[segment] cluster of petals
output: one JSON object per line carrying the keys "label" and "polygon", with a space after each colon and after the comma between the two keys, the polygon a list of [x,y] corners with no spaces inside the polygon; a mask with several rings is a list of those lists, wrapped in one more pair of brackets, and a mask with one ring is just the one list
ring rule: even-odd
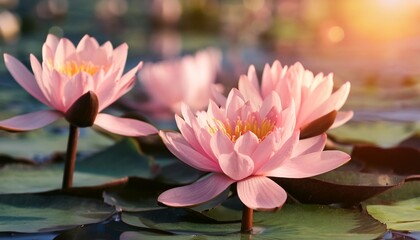
{"label": "cluster of petals", "polygon": [[[259,105],[272,91],[277,92],[281,99],[284,106],[290,106],[291,102],[294,102],[296,117],[296,128],[303,129],[314,121],[328,114],[333,111],[338,111],[344,104],[349,94],[351,84],[347,82],[334,92],[333,74],[325,76],[321,73],[314,75],[311,71],[307,70],[298,62],[291,66],[282,66],[280,62],[276,60],[271,67],[266,63],[260,85],[257,77],[255,68],[252,64],[248,70],[248,74],[241,76],[237,86],[239,90],[251,103]],[[353,111],[341,111],[337,113],[335,120],[330,128],[334,128],[340,126],[349,120],[353,115]],[[213,96],[219,104],[225,104],[226,98],[216,92]]]}
{"label": "cluster of petals", "polygon": [[207,106],[208,100],[211,96],[211,89],[214,87],[217,75],[221,65],[221,52],[217,49],[213,48],[209,48],[197,52],[195,55],[187,55],[178,59],[172,59],[154,63],[146,63],[139,73],[139,79],[142,85],[150,97],[149,105],[146,105],[145,108],[152,106],[153,109],[166,109],[170,112],[180,114],[181,105],[182,101],[195,110],[202,110]]}
{"label": "cluster of petals", "polygon": [[270,177],[295,178],[304,178],[321,174],[339,167],[350,159],[349,155],[340,151],[323,151],[326,140],[326,134],[321,134],[311,138],[299,139],[300,130],[296,128],[296,119],[293,99],[287,108],[283,106],[279,95],[273,91],[261,101],[257,103],[251,101],[236,89],[232,89],[227,97],[225,107],[220,107],[213,101],[209,102],[207,111],[199,111],[194,113],[188,106],[182,105],[182,117],[176,115],[176,123],[181,133],[160,131],[160,135],[168,149],[178,158],[185,163],[199,170],[210,173],[203,178],[192,184],[168,190],[159,196],[158,201],[168,206],[181,207],[191,206],[204,203],[214,198],[223,192],[231,185],[235,183],[239,198],[249,208],[261,210],[269,210],[281,207],[287,198],[286,192]]}
{"label": "cluster of petals", "polygon": [[[51,108],[14,117],[0,122],[0,128],[12,131],[26,131],[41,128],[63,117],[76,100],[89,91],[94,93],[98,101],[98,112],[102,110],[111,104],[132,88],[135,81],[135,75],[143,63],[140,63],[123,75],[127,56],[128,46],[124,43],[114,49],[111,43],[107,42],[101,45],[92,37],[85,35],[76,46],[66,38],[59,38],[49,34],[42,48],[42,65],[35,56],[31,54],[30,59],[33,74],[20,62],[12,56],[5,54],[4,59],[7,68],[16,81],[29,93],[38,100]],[[108,131],[127,136],[138,136],[158,133],[152,125],[136,120],[117,117],[99,112],[94,120],[94,124]]]}

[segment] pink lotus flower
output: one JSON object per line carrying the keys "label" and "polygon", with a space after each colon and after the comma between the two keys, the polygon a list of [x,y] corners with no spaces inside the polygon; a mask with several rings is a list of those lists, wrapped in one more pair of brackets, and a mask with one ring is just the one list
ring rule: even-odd
{"label": "pink lotus flower", "polygon": [[[42,49],[42,66],[35,56],[31,55],[30,60],[34,75],[30,73],[24,65],[12,56],[5,53],[4,57],[6,66],[17,82],[34,97],[52,109],[39,111],[14,117],[0,122],[0,128],[12,131],[27,131],[43,127],[63,117],[74,118],[66,114],[72,106],[83,94],[90,93],[90,97],[94,96],[97,109],[92,115],[93,124],[111,132],[127,136],[139,136],[157,133],[156,129],[149,124],[131,119],[120,118],[103,113],[97,114],[127,92],[133,86],[135,73],[141,67],[141,63],[123,75],[127,54],[128,47],[125,43],[114,49],[109,41],[100,46],[96,40],[88,35],[84,36],[76,47],[66,38],[59,39],[53,35],[48,35]],[[82,103],[78,108],[73,108],[71,112],[83,109]]]}
{"label": "pink lotus flower", "polygon": [[211,89],[216,79],[217,72],[219,71],[221,59],[221,53],[218,49],[209,48],[198,52],[193,56],[188,55],[179,59],[162,61],[157,63],[147,63],[139,73],[139,78],[151,98],[151,105],[153,109],[159,108],[162,109],[166,108],[173,113],[180,113],[181,102],[184,102],[194,110],[201,110],[206,107],[211,96]]}
{"label": "pink lotus flower", "polygon": [[[261,86],[258,82],[258,78],[256,74],[255,68],[252,64],[249,68],[247,76],[241,76],[238,85],[239,91],[253,104],[259,104],[274,91],[278,93],[284,106],[290,106],[291,102],[294,102],[296,114],[296,127],[302,130],[310,124],[320,118],[334,111],[338,111],[344,104],[349,94],[350,88],[350,83],[348,82],[341,86],[337,91],[333,92],[333,74],[325,76],[321,73],[315,76],[309,71],[304,69],[300,63],[296,63],[289,68],[287,66],[282,67],[279,61],[275,61],[271,67],[267,64],[264,69],[262,77]],[[334,113],[331,123],[327,127],[334,128],[340,126],[349,120],[353,115],[352,111],[338,112],[336,116]],[[215,97],[219,103],[223,105],[226,100],[221,94],[214,93]]]}
{"label": "pink lotus flower", "polygon": [[204,178],[190,185],[176,188],[166,191],[159,196],[158,201],[169,206],[180,207],[196,205],[208,201],[217,196],[234,183],[237,183],[237,192],[240,199],[248,208],[266,210],[281,207],[285,202],[287,195],[285,191],[269,177],[304,178],[320,174],[334,169],[347,162],[350,158],[347,154],[339,151],[322,151],[326,142],[326,135],[322,134],[315,137],[299,140],[299,130],[295,128],[295,107],[292,99],[288,108],[282,108],[281,100],[277,93],[273,91],[259,104],[252,103],[249,99],[260,98],[249,95],[248,99],[240,92],[236,89],[232,89],[226,101],[226,107],[220,108],[211,100],[208,106],[208,110],[194,113],[186,105],[182,106],[182,118],[176,115],[176,123],[181,133],[159,131],[160,135],[168,149],[178,158],[185,163],[199,170],[212,173]]}

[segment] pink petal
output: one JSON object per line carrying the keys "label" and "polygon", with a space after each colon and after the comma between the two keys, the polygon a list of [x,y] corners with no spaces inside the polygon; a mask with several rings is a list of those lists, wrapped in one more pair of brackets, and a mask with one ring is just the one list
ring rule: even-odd
{"label": "pink petal", "polygon": [[182,118],[177,115],[175,115],[175,120],[178,128],[185,139],[194,149],[200,150],[202,149],[194,133],[192,128],[188,125],[185,122]]}
{"label": "pink petal", "polygon": [[143,64],[143,62],[139,62],[138,64],[123,75],[117,82],[118,88],[120,89],[119,94],[117,98],[118,98],[124,94],[129,90],[130,90],[134,83],[135,77],[136,74],[138,70],[142,68]]}
{"label": "pink petal", "polygon": [[211,148],[214,154],[217,158],[221,155],[224,154],[228,154],[233,152],[234,150],[234,145],[232,141],[221,131],[217,131],[211,138],[210,143]]}
{"label": "pink petal", "polygon": [[248,208],[260,210],[272,210],[281,207],[285,202],[287,198],[287,193],[277,184],[272,180],[266,177],[262,176],[253,176],[237,183],[237,189],[238,195],[240,199]]}
{"label": "pink petal", "polygon": [[215,85],[214,85],[210,87],[211,95],[211,99],[215,101],[218,105],[223,106],[225,106],[227,98],[219,91]]}
{"label": "pink petal", "polygon": [[198,140],[199,144],[204,151],[203,154],[207,155],[210,159],[215,159],[215,156],[212,149],[211,144],[211,140],[212,136],[210,134],[207,130],[208,129],[203,129],[199,124],[196,117],[189,107],[185,104],[181,102],[181,111],[186,124],[190,126],[192,128],[196,138]]}
{"label": "pink petal", "polygon": [[[113,58],[114,51],[113,46],[111,42],[107,41],[101,46],[99,47],[104,50],[106,62],[107,64],[111,64],[113,65],[110,67],[113,67],[117,69],[122,68],[124,68],[125,64],[125,61],[121,63],[112,64],[112,58]],[[117,64],[123,64],[121,65],[117,66],[119,65]]]}
{"label": "pink petal", "polygon": [[194,132],[198,141],[203,149],[205,154],[207,154],[208,157],[215,160],[215,162],[217,162],[211,146],[211,141],[212,135],[209,133],[207,128],[199,126],[198,123],[194,123],[193,126]]}
{"label": "pink petal", "polygon": [[138,120],[126,118],[121,118],[110,115],[109,114],[99,113],[96,118],[94,124],[110,132],[125,136],[143,136],[158,133],[157,129],[153,126],[147,123]]}
{"label": "pink petal", "polygon": [[244,155],[251,156],[259,144],[259,140],[257,136],[253,133],[250,131],[248,131],[237,139],[234,145],[234,148],[236,152]]}
{"label": "pink petal", "polygon": [[116,69],[120,68],[119,76],[121,76],[123,72],[124,66],[125,66],[128,52],[128,45],[125,43],[123,43],[116,48],[114,49],[113,54],[112,60],[113,64],[117,64]]}
{"label": "pink petal", "polygon": [[230,186],[234,181],[227,177],[221,174],[215,174],[200,180],[190,185],[185,186],[172,189],[168,190],[163,193],[158,197],[158,201],[166,205],[174,207],[184,207],[191,206],[199,204],[204,203],[214,198],[220,194]]}
{"label": "pink petal", "polygon": [[[105,45],[99,47],[95,50],[95,54],[94,54],[87,59],[91,59],[92,62],[100,66],[102,66],[106,67],[112,64],[114,64],[113,63],[109,57],[108,59],[109,54],[108,50],[111,43],[109,42],[107,42],[103,44]],[[121,67],[119,66],[114,66],[117,67]],[[107,46],[109,47],[106,47]]]}
{"label": "pink petal", "polygon": [[97,50],[99,47],[99,45],[95,38],[91,37],[88,35],[84,35],[84,36],[79,42],[76,48],[76,50],[79,56],[81,61],[88,61],[92,59],[97,52]]}
{"label": "pink petal", "polygon": [[181,134],[172,132],[166,132],[160,131],[159,134],[167,148],[180,160],[189,165],[199,170],[206,172],[221,172],[219,165],[212,160],[208,158],[201,153],[191,147],[187,141],[183,138]]}
{"label": "pink petal", "polygon": [[290,137],[297,128],[296,125],[295,105],[293,100],[292,100],[289,107],[285,109],[281,112],[281,121],[278,120],[277,127],[281,127],[283,131],[282,132],[281,137],[282,135],[282,139],[286,139]]}
{"label": "pink petal", "polygon": [[60,112],[53,110],[42,110],[44,111],[39,111],[13,117],[2,121],[0,121],[0,128],[9,131],[17,131],[15,132],[24,131],[28,131],[38,129],[43,127],[63,117],[63,116]]}
{"label": "pink petal", "polygon": [[[286,161],[290,158],[293,153],[293,151],[299,140],[299,131],[295,131],[291,137],[285,141],[280,149],[264,164],[255,172],[259,175],[266,175],[267,172],[271,172],[272,170],[277,168],[282,165],[284,161]],[[268,152],[271,149],[267,149]]]}
{"label": "pink petal", "polygon": [[49,106],[49,103],[47,99],[46,99],[37,83],[36,79],[35,78],[22,63],[12,56],[7,54],[4,54],[4,58],[5,64],[7,68],[15,80],[29,93],[34,97],[44,104]]}
{"label": "pink petal", "polygon": [[350,156],[343,152],[335,150],[330,151],[316,152],[303,155],[284,161],[282,163],[278,168],[266,173],[267,176],[279,177],[292,178],[303,178],[315,176],[332,170],[344,164],[350,160]]}
{"label": "pink petal", "polygon": [[250,101],[252,105],[256,108],[261,106],[262,102],[262,99],[260,94],[256,88],[252,85],[251,80],[246,77],[247,76],[242,75],[239,80],[238,84],[238,88],[246,100]]}
{"label": "pink petal", "polygon": [[[89,91],[94,91],[93,84],[93,80],[91,75],[83,71],[82,71],[71,77],[64,83],[63,90],[63,95],[59,97],[58,92],[54,92],[51,94],[56,96],[54,98],[62,102],[66,112],[70,106],[82,95]],[[59,74],[61,76],[57,76],[54,78],[62,78],[60,79],[66,78],[66,76]],[[50,89],[53,91],[55,89]]]}
{"label": "pink petal", "polygon": [[197,125],[196,118],[196,117],[189,107],[184,103],[182,103],[181,106],[181,110],[182,116],[187,124],[192,127],[194,126],[192,125]]}
{"label": "pink petal", "polygon": [[253,65],[252,65],[248,68],[247,77],[249,81],[250,81],[252,85],[258,92],[259,94],[260,90],[258,78],[256,74],[255,66]]}
{"label": "pink petal", "polygon": [[339,110],[345,103],[348,97],[350,90],[350,86],[351,88],[350,82],[346,82],[346,83],[342,85],[339,89],[332,94],[328,101],[330,101],[335,103],[334,108],[335,110]]}
{"label": "pink petal", "polygon": [[273,108],[280,112],[282,111],[282,106],[280,98],[277,93],[273,91],[266,97],[265,97],[263,102],[259,111],[260,112],[260,116],[263,120],[267,115],[267,114],[273,110]]}
{"label": "pink petal", "polygon": [[273,153],[273,150],[275,150],[275,144],[276,144],[275,140],[275,136],[274,134],[270,134],[262,140],[257,146],[257,147],[254,151],[251,156],[254,162],[254,171],[260,169],[262,165],[264,165],[269,159]]}
{"label": "pink petal", "polygon": [[304,122],[307,123],[334,110],[339,110],[344,104],[349,94],[350,88],[350,84],[351,83],[347,82],[342,86],[335,92],[322,104],[313,111],[313,114],[305,119]]}
{"label": "pink petal", "polygon": [[239,115],[238,111],[245,103],[244,99],[242,98],[241,94],[238,89],[233,88],[230,92],[227,99],[226,104],[226,111],[228,119],[232,121],[236,121],[237,119],[235,118]]}
{"label": "pink petal", "polygon": [[207,111],[207,113],[215,119],[225,119],[225,115],[221,109],[216,105],[216,103],[210,100],[209,103]]}
{"label": "pink petal", "polygon": [[95,80],[99,82],[100,81],[100,83],[98,83],[97,87],[93,88],[96,89],[95,93],[97,94],[99,101],[99,111],[101,111],[105,108],[111,104],[112,96],[116,95],[117,90],[118,90],[115,85],[115,80],[117,76],[118,72],[115,71],[111,73],[107,73],[105,77],[101,80],[97,78]]}
{"label": "pink petal", "polygon": [[[106,99],[105,102],[100,103],[100,111],[108,106],[114,102],[131,89],[134,85],[135,81],[135,77],[134,77],[137,71],[142,67],[143,63],[141,62],[125,74],[117,81],[113,82],[114,81],[110,82],[115,84],[113,89],[111,90],[115,92],[111,96],[105,89],[101,89],[101,93],[98,93],[98,98],[102,99]],[[108,97],[104,98],[104,96]],[[111,86],[113,85],[108,85]]]}
{"label": "pink petal", "polygon": [[[206,146],[201,145],[201,141],[197,137],[197,136],[192,128],[192,127],[185,123],[185,122],[182,118],[175,114],[175,118],[178,128],[185,139],[194,149],[201,153],[206,157],[212,160],[216,163],[217,163],[216,158],[212,152],[210,147],[209,144],[205,145]],[[198,135],[204,137],[201,131]]]}
{"label": "pink petal", "polygon": [[[303,80],[305,70],[302,65],[298,62],[289,68],[289,69],[286,73],[285,77],[284,78],[286,82],[287,80],[288,87],[287,92],[281,92],[281,88],[279,94],[282,98],[282,103],[286,106],[290,106],[284,102],[287,101],[291,98],[293,99],[297,110],[300,108],[302,98],[301,94],[302,82],[302,78]],[[288,97],[284,98],[283,97],[283,93]],[[277,87],[276,90],[280,90]]]}
{"label": "pink petal", "polygon": [[346,112],[341,111],[339,112],[338,112],[335,120],[333,124],[330,128],[331,129],[338,127],[349,121],[353,116],[353,111],[344,111]]}
{"label": "pink petal", "polygon": [[325,133],[314,137],[304,139],[299,141],[294,149],[294,151],[292,155],[292,158],[298,156],[303,155],[314,152],[319,152],[323,150],[325,146],[327,138],[327,136]]}
{"label": "pink petal", "polygon": [[305,119],[310,115],[314,113],[317,114],[314,111],[317,105],[330,100],[326,100],[331,96],[333,85],[333,80],[331,76],[330,74],[330,76],[325,78],[322,75],[322,80],[318,86],[314,89],[310,91],[308,96],[306,96],[306,99],[303,99],[302,104],[300,108],[299,115],[299,119]]}
{"label": "pink petal", "polygon": [[65,112],[69,106],[65,106],[64,103],[66,98],[63,93],[65,85],[68,83],[68,77],[65,75],[58,72],[58,71],[54,69],[50,72],[51,71],[43,71],[43,76],[44,88],[47,93],[48,91],[48,95],[46,95],[49,99],[50,103],[52,107],[60,111]]}
{"label": "pink petal", "polygon": [[[75,47],[71,41],[65,38],[61,38],[58,43],[57,48],[55,52],[54,61],[54,67],[57,68],[61,67],[66,61],[70,60],[70,57],[73,57],[74,55],[76,50]],[[71,59],[73,60],[75,60],[76,59]]]}
{"label": "pink petal", "polygon": [[274,90],[274,86],[273,77],[271,74],[271,70],[269,65],[267,64],[266,64],[263,71],[261,85],[261,91],[263,96],[267,96],[268,95]]}
{"label": "pink petal", "polygon": [[[45,42],[43,45],[43,58],[44,62],[46,60],[53,59],[54,56],[50,54],[55,52],[59,41],[59,38],[52,34],[48,34]],[[50,52],[47,52],[47,48],[48,50]]]}
{"label": "pink petal", "polygon": [[280,61],[276,60],[275,60],[272,65],[270,70],[272,78],[274,78],[276,80],[272,82],[275,84],[280,80],[282,76],[281,77],[282,71],[282,67]]}
{"label": "pink petal", "polygon": [[219,164],[224,173],[231,178],[237,181],[245,178],[251,175],[254,169],[254,164],[252,160],[249,156],[237,153],[238,152],[233,151],[233,152],[222,154],[218,156]]}
{"label": "pink petal", "polygon": [[[48,102],[48,106],[55,108],[55,106],[52,102],[54,101],[51,98],[50,93],[52,92],[50,88],[51,82],[49,77],[44,77],[44,73],[41,65],[37,59],[33,54],[30,54],[30,60],[32,69],[39,88]],[[54,91],[61,91],[58,89],[54,89]],[[46,72],[49,70],[45,70]]]}

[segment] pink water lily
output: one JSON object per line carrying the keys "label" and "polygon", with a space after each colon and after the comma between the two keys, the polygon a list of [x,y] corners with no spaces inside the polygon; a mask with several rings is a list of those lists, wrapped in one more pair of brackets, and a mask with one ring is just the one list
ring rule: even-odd
{"label": "pink water lily", "polygon": [[[29,93],[38,100],[51,108],[50,110],[43,110],[14,117],[0,122],[0,128],[11,131],[27,131],[43,127],[65,116],[67,112],[80,97],[87,93],[95,97],[98,113],[111,104],[132,88],[136,72],[142,66],[142,62],[123,75],[127,54],[128,46],[124,43],[114,49],[109,41],[100,46],[95,38],[85,35],[75,47],[72,42],[65,38],[60,39],[50,34],[47,38],[42,48],[42,65],[32,53],[29,57],[34,75],[20,62],[12,56],[4,53],[4,58],[7,69],[19,84]],[[94,114],[93,124],[111,132],[127,136],[139,136],[157,133],[156,128],[149,124],[131,119],[120,118],[104,113]]]}
{"label": "pink water lily", "polygon": [[213,48],[209,48],[197,52],[195,55],[187,55],[178,59],[167,60],[155,63],[146,63],[139,73],[139,79],[142,84],[149,95],[151,100],[148,106],[153,106],[153,109],[167,109],[172,113],[180,113],[181,105],[182,101],[195,110],[201,110],[207,106],[208,100],[211,96],[211,89],[215,82],[217,74],[220,68],[221,60],[221,52]]}
{"label": "pink water lily", "polygon": [[[353,111],[340,111],[339,110],[344,104],[349,94],[350,88],[350,83],[346,81],[338,90],[333,91],[334,84],[332,74],[325,76],[321,73],[314,75],[311,71],[307,70],[298,62],[290,67],[286,66],[283,67],[279,61],[275,61],[271,67],[266,63],[262,76],[261,85],[259,83],[255,68],[252,64],[249,68],[248,74],[241,77],[238,83],[238,88],[245,98],[250,100],[254,105],[260,105],[264,98],[268,97],[272,91],[277,92],[281,99],[284,106],[289,106],[293,99],[296,115],[296,124],[298,129],[303,129],[316,120],[334,111],[339,111],[331,122],[332,125],[327,127],[334,128],[340,126],[349,120],[353,115]],[[216,93],[215,98],[220,104],[224,104],[226,98]]]}
{"label": "pink water lily", "polygon": [[225,107],[219,107],[211,100],[206,111],[201,111],[194,113],[187,105],[182,105],[182,118],[176,115],[176,123],[181,133],[160,131],[160,135],[168,149],[178,158],[185,163],[201,171],[210,172],[207,176],[193,184],[172,189],[166,191],[159,196],[158,201],[166,205],[177,207],[191,206],[207,202],[220,194],[232,184],[237,182],[237,193],[244,205],[251,209],[269,210],[281,207],[287,198],[286,192],[269,177],[298,178],[305,178],[320,174],[334,169],[345,163],[350,159],[349,155],[340,151],[323,151],[326,141],[326,135],[322,134],[311,138],[299,140],[299,131],[296,127],[295,110],[293,100],[289,103],[290,107],[283,107],[279,95],[273,91],[262,100],[261,104],[253,104],[250,96],[246,97],[236,89],[232,89],[227,98]]}

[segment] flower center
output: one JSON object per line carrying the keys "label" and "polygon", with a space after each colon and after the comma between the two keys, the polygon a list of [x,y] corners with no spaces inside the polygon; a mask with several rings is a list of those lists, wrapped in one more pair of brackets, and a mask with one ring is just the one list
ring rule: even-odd
{"label": "flower center", "polygon": [[223,122],[216,119],[214,120],[214,124],[212,127],[209,123],[209,131],[212,135],[218,131],[222,131],[225,135],[229,137],[232,142],[234,142],[242,135],[249,131],[255,134],[261,142],[269,133],[271,133],[275,127],[276,121],[274,118],[267,118],[261,119],[257,114],[250,114],[245,120],[238,118],[232,125],[229,121]]}
{"label": "flower center", "polygon": [[68,61],[60,68],[58,68],[58,71],[66,75],[71,77],[80,72],[85,72],[91,75],[93,75],[99,71],[100,69],[100,67],[95,65],[90,62],[84,62]]}

